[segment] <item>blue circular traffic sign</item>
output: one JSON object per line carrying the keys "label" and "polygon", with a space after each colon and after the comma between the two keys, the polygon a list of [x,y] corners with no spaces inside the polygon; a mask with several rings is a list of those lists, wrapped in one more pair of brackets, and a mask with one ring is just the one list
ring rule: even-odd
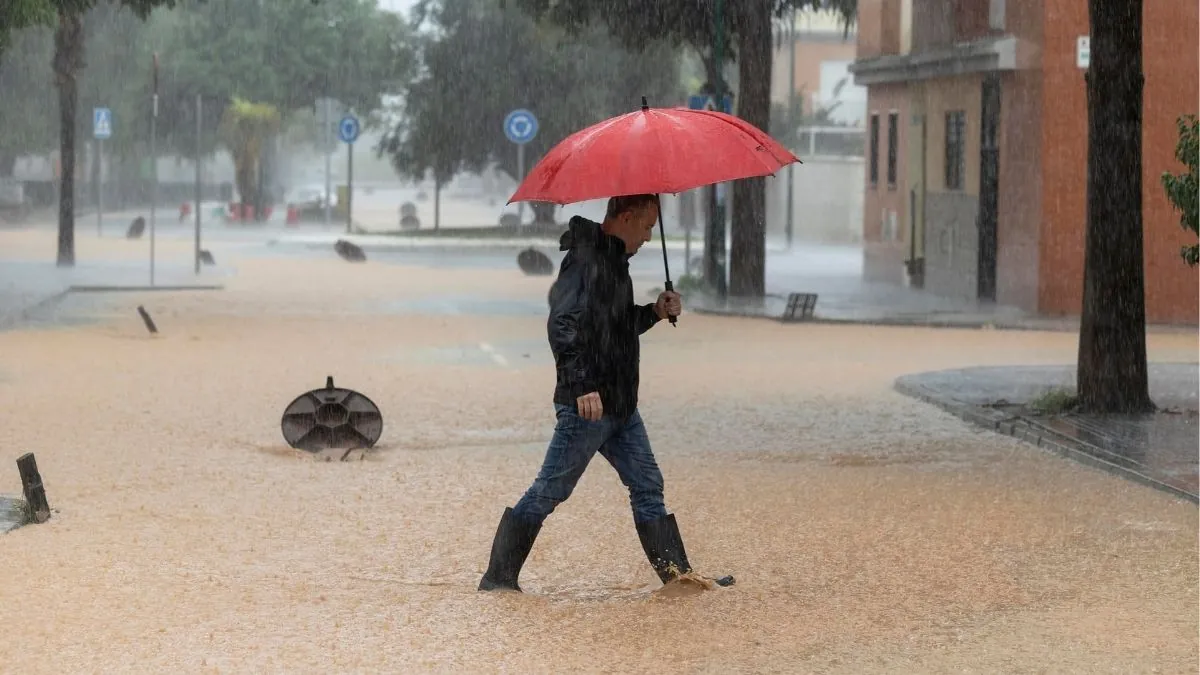
{"label": "blue circular traffic sign", "polygon": [[538,130],[538,122],[533,113],[525,109],[517,109],[509,113],[504,120],[504,132],[508,140],[516,144],[525,144],[533,140]]}
{"label": "blue circular traffic sign", "polygon": [[340,120],[338,127],[339,138],[346,143],[352,143],[358,138],[360,131],[360,124],[356,117],[352,115],[347,115]]}

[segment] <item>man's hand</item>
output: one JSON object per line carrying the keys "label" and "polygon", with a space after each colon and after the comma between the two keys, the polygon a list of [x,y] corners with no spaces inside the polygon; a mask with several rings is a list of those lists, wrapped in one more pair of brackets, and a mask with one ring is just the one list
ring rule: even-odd
{"label": "man's hand", "polygon": [[679,316],[682,309],[682,299],[680,295],[673,291],[664,291],[659,295],[654,308],[655,313],[659,318],[664,320],[672,316]]}
{"label": "man's hand", "polygon": [[594,422],[599,421],[603,415],[603,406],[601,398],[598,392],[592,392],[584,395],[577,398],[577,407],[579,415],[586,420]]}

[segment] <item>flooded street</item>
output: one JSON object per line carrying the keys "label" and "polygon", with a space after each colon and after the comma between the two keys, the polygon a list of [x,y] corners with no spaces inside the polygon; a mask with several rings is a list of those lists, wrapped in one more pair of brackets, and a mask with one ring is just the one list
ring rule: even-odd
{"label": "flooded street", "polygon": [[[595,460],[572,497],[549,518],[521,575],[524,596],[476,593],[498,517],[519,498],[538,468],[554,423],[550,399],[554,378],[542,316],[502,308],[544,302],[549,281],[512,271],[439,269],[277,258],[240,261],[224,292],[131,294],[96,300],[72,296],[63,303],[93,303],[102,320],[79,327],[0,332],[0,403],[6,411],[7,459],[35,452],[55,517],[0,537],[0,605],[11,609],[0,646],[5,671],[19,672],[646,672],[948,672],[1195,673],[1197,666],[1197,510],[1193,505],[984,431],[891,390],[895,376],[972,365],[1073,363],[1075,334],[797,325],[684,315],[675,329],[661,324],[642,338],[642,410],[692,562],[702,574],[737,576],[732,589],[664,594],[638,543],[625,490],[607,463]],[[323,385],[326,376],[375,400],[384,413],[384,437],[362,462],[322,462],[283,444],[278,418],[295,395]],[[1195,360],[1195,334],[1149,334],[1151,361]],[[420,299],[475,297],[476,312],[433,311]],[[83,243],[81,256],[118,255],[123,243]],[[162,331],[149,337],[133,308],[142,304]],[[9,463],[0,491],[20,492]]]}

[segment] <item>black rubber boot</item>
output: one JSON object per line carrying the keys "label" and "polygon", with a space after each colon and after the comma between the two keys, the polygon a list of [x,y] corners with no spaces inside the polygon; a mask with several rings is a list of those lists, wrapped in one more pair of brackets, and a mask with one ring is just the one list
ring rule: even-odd
{"label": "black rubber boot", "polygon": [[[643,548],[651,564],[661,581],[665,584],[673,580],[677,575],[692,572],[674,514],[670,514],[659,519],[635,524]],[[735,581],[732,576],[725,576],[714,580],[717,585],[725,587],[733,585]]]}
{"label": "black rubber boot", "polygon": [[478,591],[507,590],[521,592],[518,582],[518,576],[541,528],[541,524],[533,525],[522,521],[515,516],[512,508],[506,508],[498,526],[491,549],[489,567],[479,583]]}

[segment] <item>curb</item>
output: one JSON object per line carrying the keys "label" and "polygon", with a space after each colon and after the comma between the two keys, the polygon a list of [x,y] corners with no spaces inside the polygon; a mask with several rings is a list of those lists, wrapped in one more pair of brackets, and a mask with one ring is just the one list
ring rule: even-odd
{"label": "curb", "polygon": [[1151,488],[1166,492],[1177,498],[1200,504],[1200,496],[1168,484],[1130,468],[1104,459],[1107,451],[1075,438],[1056,433],[1022,416],[1007,415],[1000,412],[943,398],[930,388],[905,380],[910,376],[902,376],[895,381],[893,387],[897,392],[935,406],[965,421],[990,431],[1015,438],[1057,455]]}
{"label": "curb", "polygon": [[72,285],[62,294],[71,293],[129,292],[179,291],[209,291],[224,290],[224,285],[191,285],[147,286],[133,285],[129,286],[85,285]]}
{"label": "curb", "polygon": [[58,303],[70,293],[69,289],[48,296],[32,304],[18,310],[9,315],[4,316],[0,316],[0,330],[5,330],[14,327],[22,321],[30,319],[32,313],[51,306]]}
{"label": "curb", "polygon": [[799,324],[842,325],[860,325],[890,327],[921,327],[945,329],[980,330],[1009,330],[1059,332],[1078,332],[1078,326],[1049,325],[1041,326],[1018,322],[995,321],[955,321],[931,319],[869,318],[857,319],[814,316],[808,319],[785,322],[781,317],[748,310],[735,310],[693,307],[689,311],[704,315],[766,320],[790,325]]}

